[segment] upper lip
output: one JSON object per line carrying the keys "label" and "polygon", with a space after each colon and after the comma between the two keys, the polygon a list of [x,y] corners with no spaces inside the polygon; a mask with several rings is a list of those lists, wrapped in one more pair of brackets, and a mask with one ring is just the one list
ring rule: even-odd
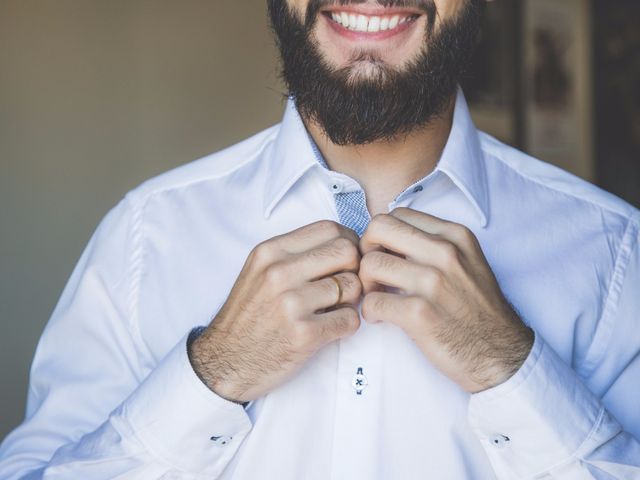
{"label": "upper lip", "polygon": [[356,14],[361,14],[367,16],[381,16],[404,15],[408,16],[411,15],[421,15],[425,13],[419,9],[405,8],[388,8],[379,6],[367,5],[347,5],[343,6],[338,5],[322,8],[321,12],[325,13],[344,12]]}

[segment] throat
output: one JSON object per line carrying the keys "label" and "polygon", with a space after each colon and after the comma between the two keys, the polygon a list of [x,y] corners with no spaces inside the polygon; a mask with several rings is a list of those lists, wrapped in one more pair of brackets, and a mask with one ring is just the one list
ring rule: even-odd
{"label": "throat", "polygon": [[390,141],[375,142],[363,145],[337,145],[330,141],[320,126],[313,122],[305,121],[307,128],[331,170],[345,174],[358,182],[365,192],[369,212],[371,216],[382,213],[388,213],[388,205],[408,187],[430,174],[435,168],[445,147],[452,126],[453,108],[450,108],[447,112],[432,123],[409,134]]}

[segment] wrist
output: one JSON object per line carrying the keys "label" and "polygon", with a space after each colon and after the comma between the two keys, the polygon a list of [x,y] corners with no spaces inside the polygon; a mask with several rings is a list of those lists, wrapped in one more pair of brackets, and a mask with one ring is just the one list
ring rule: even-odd
{"label": "wrist", "polygon": [[523,322],[519,332],[511,343],[504,348],[503,355],[500,356],[499,364],[497,365],[495,373],[486,384],[484,390],[493,388],[507,381],[515,375],[522,367],[529,356],[533,347],[535,339],[535,332]]}
{"label": "wrist", "polygon": [[251,402],[247,401],[242,401],[234,399],[234,395],[226,392],[228,391],[223,386],[225,382],[220,376],[221,369],[215,367],[215,363],[211,353],[211,349],[206,347],[206,342],[202,335],[208,328],[200,326],[193,329],[190,333],[187,340],[187,352],[190,364],[193,370],[198,377],[212,392],[228,401],[238,404],[245,407]]}

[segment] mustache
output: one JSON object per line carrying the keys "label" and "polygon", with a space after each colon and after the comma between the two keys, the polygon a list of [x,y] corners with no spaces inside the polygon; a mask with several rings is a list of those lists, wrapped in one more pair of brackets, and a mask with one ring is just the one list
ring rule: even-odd
{"label": "mustache", "polygon": [[427,16],[429,30],[432,30],[437,13],[437,9],[434,0],[378,0],[374,2],[370,2],[370,0],[310,0],[307,9],[305,19],[305,27],[308,31],[313,27],[317,19],[319,11],[323,8],[335,6],[358,5],[369,3],[373,5],[389,8],[412,8],[424,11]]}

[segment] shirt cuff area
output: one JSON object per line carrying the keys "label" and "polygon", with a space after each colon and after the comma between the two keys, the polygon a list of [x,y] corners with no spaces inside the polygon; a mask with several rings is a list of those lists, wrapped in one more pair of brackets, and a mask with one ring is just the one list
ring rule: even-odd
{"label": "shirt cuff area", "polygon": [[211,391],[197,376],[191,366],[187,353],[187,336],[185,336],[161,362],[131,396],[126,400],[118,413],[131,428],[132,432],[143,444],[149,452],[183,471],[209,475],[215,478],[221,473],[237,451],[252,427],[251,421],[243,406],[225,399]]}
{"label": "shirt cuff area", "polygon": [[620,427],[605,411],[599,399],[588,390],[575,373],[536,332],[534,345],[527,359],[519,371],[505,383],[471,396],[468,413],[470,425],[478,437],[490,460],[499,479],[529,478],[582,456],[612,436]]}

